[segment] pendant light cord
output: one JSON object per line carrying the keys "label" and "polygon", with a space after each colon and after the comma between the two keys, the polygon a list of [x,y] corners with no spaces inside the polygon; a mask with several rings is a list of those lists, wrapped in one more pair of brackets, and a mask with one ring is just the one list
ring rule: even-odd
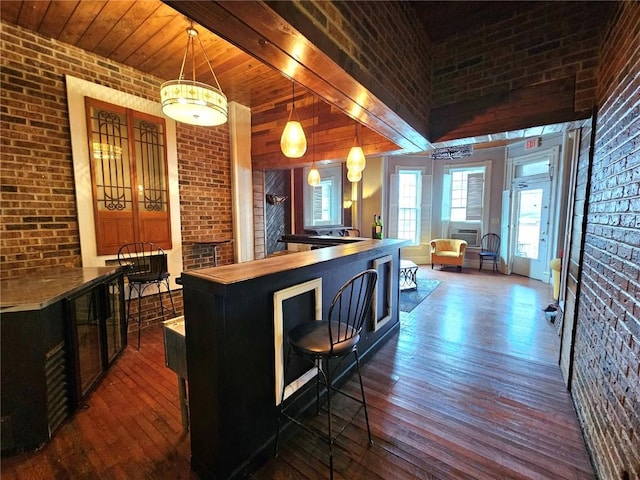
{"label": "pendant light cord", "polygon": [[184,80],[184,71],[187,57],[191,49],[192,63],[192,81],[196,83],[196,70],[195,51],[194,38],[197,38],[205,59],[219,91],[222,92],[222,90],[216,75],[209,60],[201,40],[196,29],[194,29],[192,20],[189,27],[186,31],[188,36],[187,44],[180,69],[179,80]]}

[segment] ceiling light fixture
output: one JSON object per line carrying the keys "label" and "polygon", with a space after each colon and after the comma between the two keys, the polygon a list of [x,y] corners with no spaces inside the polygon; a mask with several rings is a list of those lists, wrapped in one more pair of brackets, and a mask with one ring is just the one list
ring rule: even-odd
{"label": "ceiling light fixture", "polygon": [[283,153],[286,157],[293,158],[299,158],[303,156],[307,149],[307,143],[306,138],[295,108],[295,94],[294,89],[295,83],[292,79],[292,106],[287,123],[282,133],[280,145]]}
{"label": "ceiling light fixture", "polygon": [[320,185],[321,178],[320,174],[318,170],[315,165],[315,145],[314,141],[315,121],[315,96],[313,97],[312,112],[312,118],[311,143],[311,147],[312,165],[308,173],[307,180],[308,184],[313,187]]}
{"label": "ceiling light fixture", "polygon": [[[217,126],[227,122],[228,114],[227,99],[222,90],[204,49],[202,42],[198,36],[198,32],[193,27],[193,21],[187,31],[188,39],[178,79],[165,82],[161,86],[160,92],[163,114],[179,122],[201,126]],[[195,42],[197,38],[217,87],[196,81],[195,63]],[[184,79],[184,72],[186,61],[190,53],[192,61],[192,80]]]}
{"label": "ceiling light fixture", "polygon": [[348,154],[346,164],[348,171],[361,172],[365,169],[366,165],[366,159],[362,148],[359,140],[357,126],[358,128],[358,124],[356,121],[355,126],[355,136],[353,144]]}

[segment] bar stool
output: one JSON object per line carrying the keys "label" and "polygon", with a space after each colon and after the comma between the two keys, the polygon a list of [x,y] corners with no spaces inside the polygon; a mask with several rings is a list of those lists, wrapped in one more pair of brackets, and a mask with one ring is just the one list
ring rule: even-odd
{"label": "bar stool", "polygon": [[124,244],[118,251],[118,262],[123,269],[128,282],[128,296],[126,314],[127,325],[131,317],[130,310],[133,292],[137,293],[138,305],[137,318],[133,318],[138,324],[138,339],[137,348],[140,349],[141,324],[141,300],[146,287],[156,284],[160,305],[162,317],[164,321],[164,308],[161,287],[164,284],[169,295],[172,312],[175,316],[175,309],[169,283],[169,275],[167,263],[167,256],[163,249],[149,242],[135,242]]}
{"label": "bar stool", "polygon": [[[289,348],[284,370],[286,380],[286,373],[293,354],[314,363],[317,370],[316,383],[316,413],[319,413],[320,386],[324,385],[327,391],[327,432],[319,430],[288,414],[287,410],[300,396],[291,399],[286,408],[284,398],[284,384],[282,391],[275,444],[276,456],[278,451],[281,422],[283,417],[300,426],[315,436],[326,441],[329,446],[330,479],[333,479],[333,444],[362,409],[364,413],[370,447],[373,443],[370,428],[357,348],[364,322],[369,318],[377,277],[377,270],[370,269],[356,275],[344,284],[334,296],[328,315],[328,321],[312,321],[304,322],[289,330],[287,337]],[[352,353],[355,357],[356,367],[360,384],[361,398],[356,397],[335,387],[332,382],[333,374],[342,360]],[[343,394],[361,405],[345,426],[334,437],[332,425],[332,392]],[[339,362],[332,370],[329,366],[329,359],[340,358]]]}

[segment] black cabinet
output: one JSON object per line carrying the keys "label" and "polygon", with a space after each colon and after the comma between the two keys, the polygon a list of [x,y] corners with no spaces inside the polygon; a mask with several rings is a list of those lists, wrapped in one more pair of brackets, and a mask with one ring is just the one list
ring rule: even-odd
{"label": "black cabinet", "polygon": [[[0,317],[1,365],[1,446],[3,453],[17,452],[39,446],[49,440],[57,429],[94,387],[126,345],[123,285],[123,274],[118,270],[106,269],[106,273],[93,268],[88,275],[86,269],[66,269],[58,280],[52,272],[48,277],[35,275],[31,284],[40,284],[51,291],[50,297],[20,304],[20,300],[8,306],[4,298]],[[24,298],[38,295],[24,286],[29,284],[28,278],[19,281],[2,283],[3,297],[20,298],[16,292],[22,290]],[[61,284],[51,286],[46,281]]]}

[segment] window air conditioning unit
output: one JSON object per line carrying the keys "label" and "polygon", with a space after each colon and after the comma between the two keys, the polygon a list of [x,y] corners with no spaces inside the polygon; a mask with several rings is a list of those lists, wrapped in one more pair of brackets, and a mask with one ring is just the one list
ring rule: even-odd
{"label": "window air conditioning unit", "polygon": [[453,228],[451,232],[451,238],[455,239],[459,239],[467,241],[468,246],[471,247],[479,246],[480,242],[480,230],[477,228]]}

